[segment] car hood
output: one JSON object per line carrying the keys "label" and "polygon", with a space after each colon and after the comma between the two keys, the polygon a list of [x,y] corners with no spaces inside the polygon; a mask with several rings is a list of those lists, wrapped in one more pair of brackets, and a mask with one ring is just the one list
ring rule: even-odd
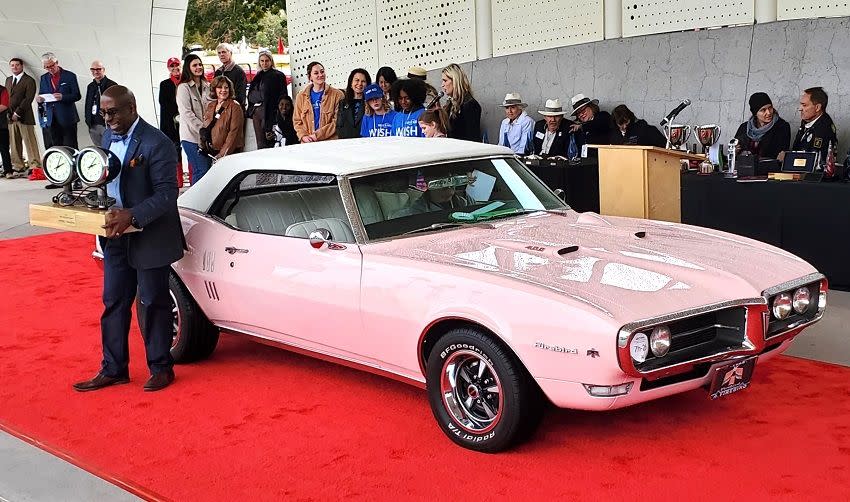
{"label": "car hood", "polygon": [[510,278],[566,295],[614,318],[643,318],[729,300],[759,297],[766,288],[816,272],[808,263],[778,248],[744,237],[694,226],[569,211],[561,214],[542,212],[430,234],[394,240],[381,245],[376,251],[381,254],[431,262]]}

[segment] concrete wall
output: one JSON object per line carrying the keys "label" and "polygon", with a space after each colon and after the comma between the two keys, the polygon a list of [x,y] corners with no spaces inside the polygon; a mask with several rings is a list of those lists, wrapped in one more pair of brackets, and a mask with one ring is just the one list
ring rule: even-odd
{"label": "concrete wall", "polygon": [[[750,116],[747,104],[749,95],[757,91],[768,92],[781,116],[790,122],[793,135],[799,125],[798,100],[802,89],[821,84],[830,96],[828,111],[839,127],[839,158],[843,159],[850,144],[850,17],[824,19],[786,21],[748,26],[615,39],[542,51],[481,60],[463,65],[471,79],[475,95],[483,107],[482,122],[493,143],[504,114],[499,105],[507,92],[519,91],[529,106],[529,114],[536,119],[542,118],[536,112],[547,98],[560,98],[566,107],[572,95],[580,93],[599,99],[601,108],[609,111],[622,102],[627,104],[637,116],[655,124],[685,97],[694,103],[679,115],[677,122],[688,124],[718,124],[722,127],[721,141],[728,141],[741,122]],[[428,80],[439,86],[439,71],[431,71]]]}
{"label": "concrete wall", "polygon": [[[10,58],[17,57],[24,59],[26,72],[37,80],[44,72],[39,56],[47,51],[56,53],[61,67],[76,73],[83,97],[76,105],[81,119],[78,125],[79,147],[89,146],[91,142],[83,117],[83,109],[86,87],[91,80],[90,63],[95,59],[102,60],[109,78],[128,87],[135,93],[139,114],[148,122],[158,125],[158,85],[168,74],[165,62],[168,57],[181,55],[183,29],[188,0],[0,0],[0,78],[4,79],[11,73],[7,64]],[[36,135],[41,142],[40,129]]]}

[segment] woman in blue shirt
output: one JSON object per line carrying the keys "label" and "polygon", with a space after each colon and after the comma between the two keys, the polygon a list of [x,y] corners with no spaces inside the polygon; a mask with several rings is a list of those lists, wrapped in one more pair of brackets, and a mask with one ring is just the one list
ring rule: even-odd
{"label": "woman in blue shirt", "polygon": [[378,83],[367,86],[364,92],[364,96],[366,103],[366,107],[365,114],[362,119],[360,130],[360,137],[385,137],[393,135],[393,122],[396,112],[391,110],[382,89]]}
{"label": "woman in blue shirt", "polygon": [[418,123],[419,116],[425,111],[424,106],[427,91],[427,87],[424,81],[417,79],[400,79],[393,84],[391,90],[391,98],[396,104],[396,114],[393,123],[393,136],[425,137]]}

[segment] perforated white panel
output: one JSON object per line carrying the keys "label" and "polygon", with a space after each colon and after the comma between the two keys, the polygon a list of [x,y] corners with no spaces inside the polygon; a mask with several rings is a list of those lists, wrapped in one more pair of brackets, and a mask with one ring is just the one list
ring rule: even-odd
{"label": "perforated white panel", "polygon": [[777,0],[777,20],[783,20],[800,19],[820,17],[846,16],[850,15],[850,2],[846,1],[814,0]]}
{"label": "perforated white panel", "polygon": [[623,0],[622,13],[623,37],[671,32],[685,30],[743,24],[752,24],[754,20],[754,0],[658,0],[650,2],[638,2],[634,0]]}
{"label": "perforated white panel", "polygon": [[440,68],[448,64],[472,61],[477,57],[474,0],[377,0],[378,34],[380,61],[381,65],[388,65],[403,73],[411,66],[421,66],[427,69]]}
{"label": "perforated white panel", "polygon": [[377,31],[375,17],[374,0],[355,2],[344,0],[290,0],[287,4],[289,22],[288,26],[290,49],[291,70],[296,89],[303,87],[308,81],[306,74],[306,66],[312,61],[317,61],[323,64],[326,72],[328,84],[344,90],[349,72],[355,68],[361,67],[373,72],[378,66],[378,56]]}
{"label": "perforated white panel", "polygon": [[602,40],[604,36],[604,6],[602,0],[492,0],[491,7],[492,11],[493,55],[498,56],[551,48]]}

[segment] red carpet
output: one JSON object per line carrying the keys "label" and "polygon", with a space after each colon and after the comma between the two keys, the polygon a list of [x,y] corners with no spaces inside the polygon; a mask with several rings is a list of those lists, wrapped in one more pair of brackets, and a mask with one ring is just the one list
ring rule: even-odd
{"label": "red carpet", "polygon": [[100,274],[89,258],[93,238],[72,234],[59,234],[0,242],[0,282],[4,299],[0,307],[0,426],[30,438],[105,477],[112,476],[148,498],[183,500],[325,500],[329,499],[540,500],[727,500],[744,496],[752,500],[849,500],[850,492],[850,369],[785,357],[756,368],[752,387],[740,394],[711,403],[704,392],[694,392],[615,412],[596,413],[549,410],[537,436],[520,448],[500,455],[479,454],[460,449],[442,435],[432,418],[424,392],[393,381],[224,335],[216,353],[206,362],[177,368],[176,385],[160,393],[143,393],[141,387],[147,376],[139,333],[133,332],[131,384],[84,394],[74,393],[70,383],[94,375],[99,365]]}

